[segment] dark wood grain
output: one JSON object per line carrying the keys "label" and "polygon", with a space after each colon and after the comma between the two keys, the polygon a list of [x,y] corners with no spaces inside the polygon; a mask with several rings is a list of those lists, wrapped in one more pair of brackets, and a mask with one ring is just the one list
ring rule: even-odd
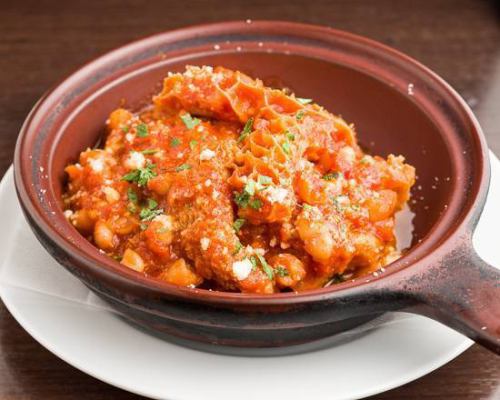
{"label": "dark wood grain", "polygon": [[[79,1],[18,1],[2,0],[0,6],[0,175],[10,166],[18,130],[31,107],[44,92],[82,63],[128,41],[153,33],[192,24],[230,19],[283,19],[328,25],[368,36],[400,49],[424,63],[441,75],[458,90],[475,111],[484,129],[491,148],[500,155],[500,32],[498,3],[474,0],[466,1],[311,1],[288,0],[284,1],[158,1],[136,2],[121,0]],[[0,399],[140,399],[87,376],[58,359],[33,340],[17,323],[0,302]],[[410,384],[374,397],[372,399],[500,399],[500,359],[475,345],[461,356],[435,372]]]}

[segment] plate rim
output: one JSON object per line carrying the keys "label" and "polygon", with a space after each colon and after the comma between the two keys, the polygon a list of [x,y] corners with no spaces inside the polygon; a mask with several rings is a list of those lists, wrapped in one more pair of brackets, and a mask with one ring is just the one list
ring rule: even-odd
{"label": "plate rim", "polygon": [[[136,389],[121,383],[120,381],[101,377],[87,366],[81,365],[63,354],[57,349],[57,345],[52,345],[43,339],[36,331],[36,329],[31,329],[29,322],[23,317],[14,304],[5,300],[6,296],[0,287],[0,297],[5,306],[13,317],[30,336],[43,347],[54,355],[74,368],[100,381],[130,393],[157,400],[186,400],[186,398],[172,397],[157,397],[140,389]],[[462,343],[440,357],[433,360],[425,365],[415,369],[415,373],[407,373],[400,376],[392,382],[365,390],[359,393],[354,397],[338,397],[336,400],[361,399],[386,392],[414,381],[440,368],[450,362],[471,347],[474,343],[464,337]],[[107,311],[97,311],[108,314]],[[129,329],[134,329],[131,325]]]}

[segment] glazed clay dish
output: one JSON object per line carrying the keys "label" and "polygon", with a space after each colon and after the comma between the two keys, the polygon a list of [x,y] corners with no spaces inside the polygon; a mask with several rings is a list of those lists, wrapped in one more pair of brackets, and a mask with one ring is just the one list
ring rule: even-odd
{"label": "glazed clay dish", "polygon": [[[472,234],[484,204],[489,184],[489,165],[487,149],[480,127],[466,104],[445,82],[419,63],[398,52],[371,40],[328,28],[284,22],[231,22],[193,27],[156,35],[117,49],[84,66],[47,93],[33,109],[22,128],[15,153],[15,184],[24,213],[37,238],[56,260],[131,321],[153,330],[196,342],[248,348],[286,346],[311,342],[357,326],[387,311],[403,310],[431,317],[455,329],[495,352],[500,353],[500,272],[479,259],[472,247]],[[356,126],[357,140],[365,153],[387,157],[391,154],[404,154],[408,167],[408,187],[412,186],[409,205],[414,214],[411,246],[399,257],[388,258],[384,268],[350,276],[348,280],[308,290],[260,290],[222,291],[201,285],[198,276],[184,286],[175,284],[175,279],[160,279],[137,268],[125,268],[122,255],[114,259],[100,251],[68,221],[68,165],[75,165],[83,150],[99,146],[106,133],[105,124],[114,109],[143,110],[160,91],[165,75],[184,71],[187,66],[222,66],[262,80],[265,86],[306,97]],[[157,199],[150,199],[144,220],[154,224],[160,212]],[[187,126],[201,123],[195,109],[192,114],[180,116]],[[269,186],[269,176],[257,176],[256,181]],[[140,185],[133,173],[126,180]],[[289,133],[284,140],[294,141],[296,136]],[[415,167],[417,177],[414,184],[411,166]],[[262,262],[264,280],[267,266]],[[297,102],[295,111],[304,107]],[[192,149],[199,144],[191,140]],[[147,156],[155,152],[145,149]]]}

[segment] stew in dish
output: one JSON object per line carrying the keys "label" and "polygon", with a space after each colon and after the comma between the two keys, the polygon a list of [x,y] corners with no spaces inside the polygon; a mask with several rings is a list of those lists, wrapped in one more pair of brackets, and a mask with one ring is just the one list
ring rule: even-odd
{"label": "stew in dish", "polygon": [[78,163],[67,166],[68,182],[63,198],[66,218],[103,252],[117,260],[126,268],[176,285],[237,292],[270,294],[282,291],[301,291],[375,272],[401,255],[396,251],[395,214],[409,200],[409,191],[415,180],[415,170],[400,156],[389,155],[386,159],[366,154],[358,146],[354,127],[308,99],[300,98],[284,90],[272,89],[240,72],[221,68],[187,66],[184,73],[169,74],[160,93],[153,98],[153,104],[137,113],[121,108],[111,113],[106,123],[107,133],[103,148],[87,149],[80,154]]}

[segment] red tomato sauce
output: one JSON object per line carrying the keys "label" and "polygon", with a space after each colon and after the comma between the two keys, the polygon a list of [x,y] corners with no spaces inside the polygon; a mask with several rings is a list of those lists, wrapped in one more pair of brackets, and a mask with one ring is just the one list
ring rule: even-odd
{"label": "red tomato sauce", "polygon": [[217,67],[187,67],[183,74],[171,74],[165,79],[162,92],[155,96],[150,107],[136,114],[121,108],[112,112],[108,119],[106,140],[103,149],[88,149],[82,152],[77,163],[67,166],[68,186],[63,197],[67,219],[101,250],[121,263],[123,267],[177,285],[241,292],[270,294],[282,291],[303,291],[374,272],[399,257],[394,230],[395,213],[409,200],[409,191],[415,180],[415,170],[400,156],[390,155],[387,159],[364,154],[357,143],[354,127],[311,101],[270,88],[240,72]]}

